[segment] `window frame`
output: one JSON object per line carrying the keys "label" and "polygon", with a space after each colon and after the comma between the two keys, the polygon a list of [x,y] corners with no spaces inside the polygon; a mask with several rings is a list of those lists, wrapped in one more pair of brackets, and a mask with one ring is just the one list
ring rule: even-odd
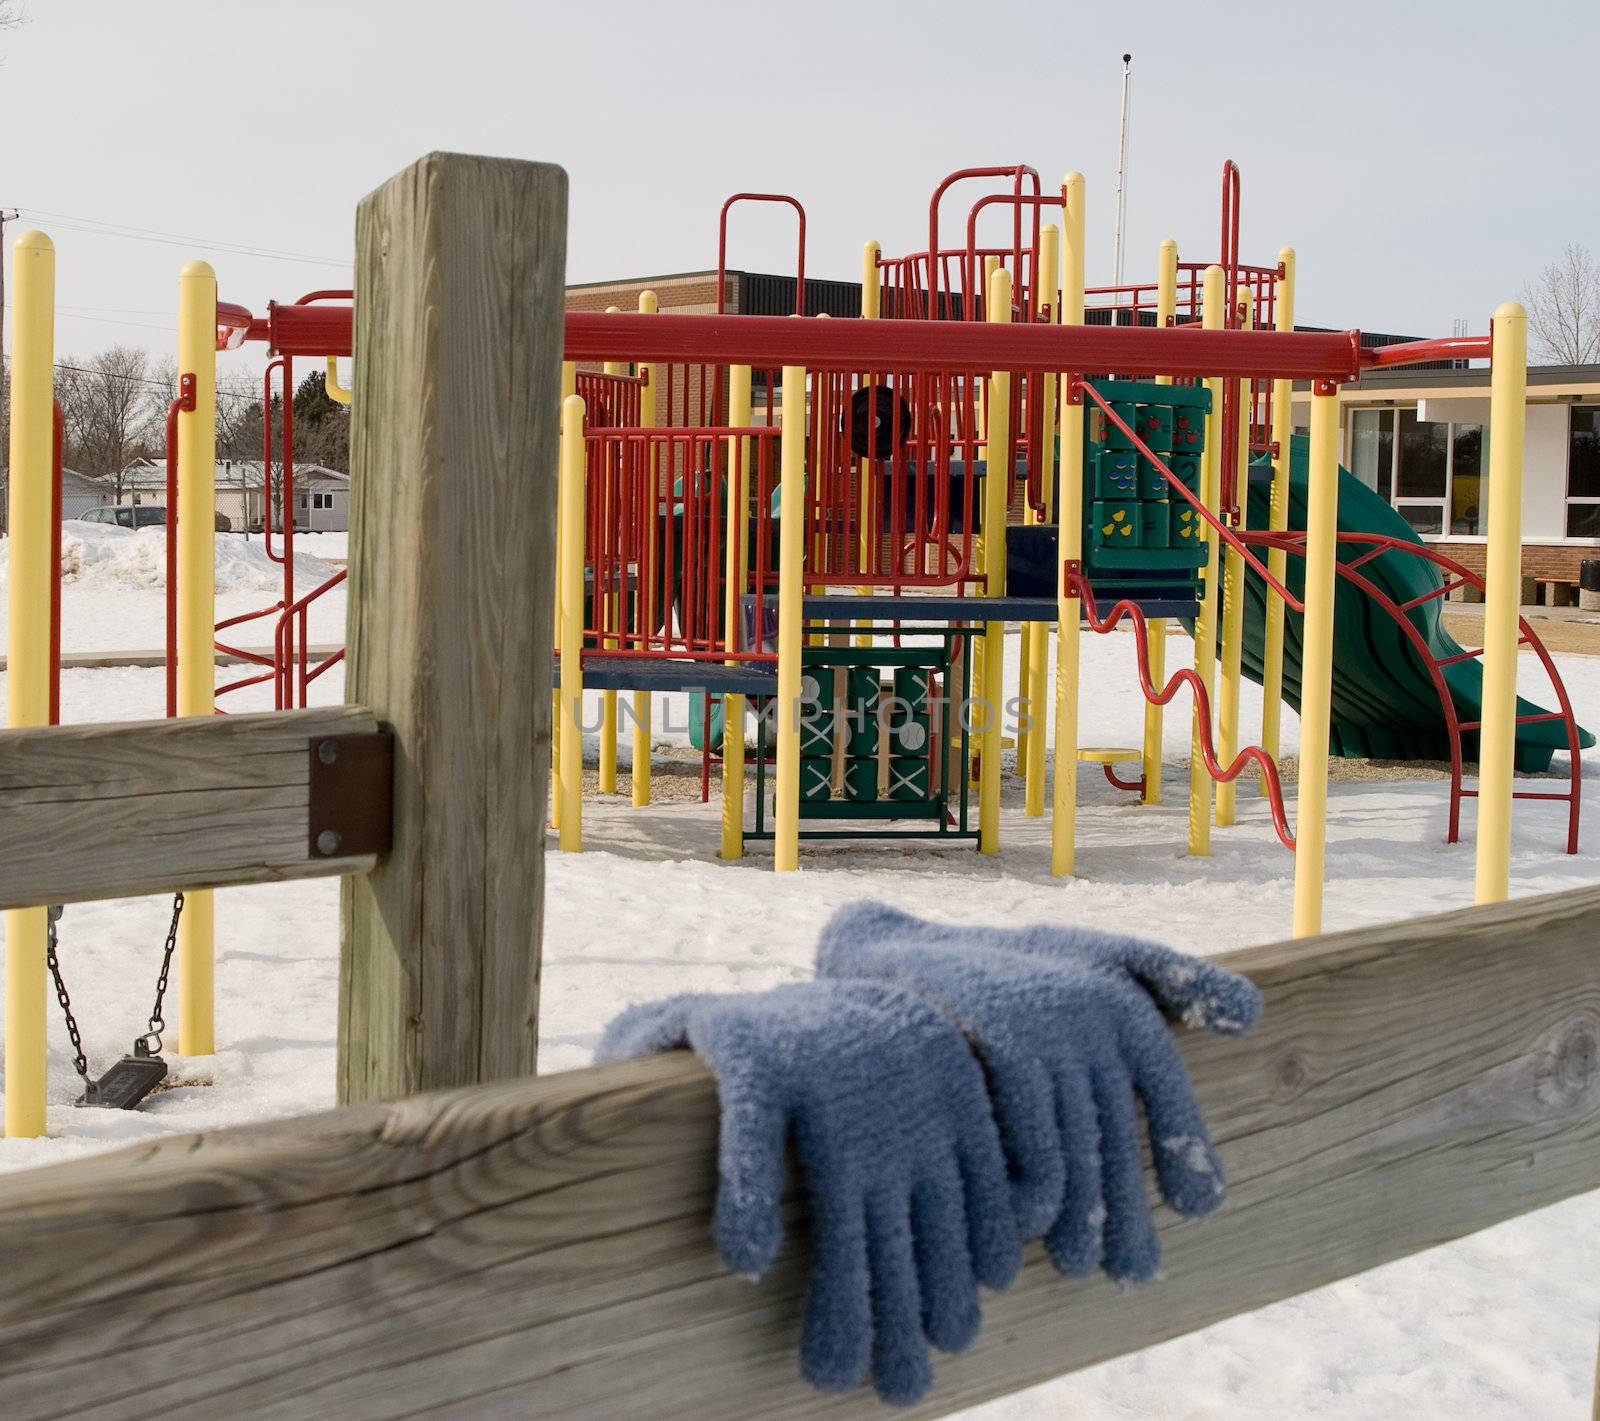
{"label": "window frame", "polygon": [[1573,429],[1575,411],[1594,410],[1598,433],[1600,430],[1600,401],[1573,400],[1566,404],[1568,418],[1565,442],[1565,464],[1563,472],[1563,502],[1562,535],[1564,540],[1583,545],[1600,545],[1600,536],[1570,533],[1572,508],[1577,507],[1594,507],[1600,504],[1600,495],[1575,495],[1571,493],[1572,481]]}
{"label": "window frame", "polygon": [[1381,488],[1373,490],[1410,524],[1407,509],[1431,510],[1438,514],[1439,532],[1424,532],[1413,527],[1420,538],[1444,541],[1485,538],[1484,533],[1457,533],[1452,530],[1455,490],[1455,456],[1456,430],[1471,426],[1483,429],[1486,436],[1480,457],[1480,489],[1486,492],[1489,475],[1488,462],[1487,425],[1476,421],[1417,421],[1430,424],[1443,423],[1445,428],[1445,474],[1444,491],[1441,497],[1402,496],[1397,493],[1401,450],[1401,412],[1407,410],[1415,413],[1419,407],[1417,403],[1388,402],[1372,404],[1351,404],[1348,408],[1350,417],[1345,420],[1345,467],[1353,469],[1355,445],[1355,414],[1363,412],[1374,412],[1389,417],[1390,452],[1386,494]]}

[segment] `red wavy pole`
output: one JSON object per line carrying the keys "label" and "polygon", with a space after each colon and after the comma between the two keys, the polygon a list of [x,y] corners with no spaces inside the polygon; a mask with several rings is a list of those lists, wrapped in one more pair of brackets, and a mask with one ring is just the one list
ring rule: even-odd
{"label": "red wavy pole", "polygon": [[1140,686],[1144,697],[1154,705],[1164,706],[1174,698],[1182,685],[1191,686],[1199,712],[1199,738],[1202,758],[1209,774],[1217,783],[1229,783],[1238,778],[1248,764],[1255,763],[1263,775],[1277,838],[1293,853],[1296,841],[1288,826],[1278,769],[1272,757],[1259,746],[1245,746],[1225,770],[1217,759],[1212,736],[1209,698],[1201,678],[1190,668],[1179,668],[1160,691],[1156,691],[1149,669],[1145,615],[1133,601],[1116,601],[1103,619],[1099,616],[1091,585],[1081,572],[1070,566],[1065,571],[1067,595],[1079,597],[1086,620],[1093,631],[1103,635],[1115,629],[1125,615],[1131,619],[1137,631],[1135,639]]}

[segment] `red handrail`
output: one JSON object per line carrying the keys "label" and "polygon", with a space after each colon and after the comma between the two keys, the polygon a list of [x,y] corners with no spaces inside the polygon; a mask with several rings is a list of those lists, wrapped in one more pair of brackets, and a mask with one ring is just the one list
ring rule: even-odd
{"label": "red handrail", "polygon": [[1141,691],[1149,703],[1163,707],[1171,701],[1181,686],[1189,685],[1196,700],[1199,750],[1209,776],[1218,783],[1230,783],[1238,777],[1249,763],[1256,763],[1263,777],[1277,838],[1293,853],[1296,843],[1287,821],[1281,782],[1275,761],[1261,746],[1245,746],[1225,769],[1217,759],[1211,728],[1210,698],[1199,675],[1192,668],[1179,668],[1159,692],[1155,687],[1149,670],[1147,624],[1142,608],[1128,599],[1116,601],[1104,618],[1100,617],[1090,583],[1079,565],[1068,563],[1064,573],[1067,596],[1080,598],[1085,619],[1092,630],[1103,635],[1115,629],[1125,615],[1133,622],[1136,631],[1135,642]]}
{"label": "red handrail", "polygon": [[[1367,545],[1372,551],[1348,564],[1336,563],[1336,573],[1356,582],[1401,624],[1415,632],[1408,613],[1427,601],[1443,598],[1454,587],[1471,586],[1484,590],[1485,579],[1434,547],[1385,534],[1341,531],[1337,540],[1342,544]],[[1564,794],[1543,794],[1527,791],[1514,792],[1513,798],[1551,798],[1569,801],[1568,854],[1578,852],[1581,811],[1581,746],[1570,696],[1550,653],[1525,617],[1519,616],[1519,644],[1526,644],[1538,657],[1558,703],[1558,712],[1516,716],[1517,724],[1559,719],[1566,725],[1571,789]],[[1396,604],[1364,578],[1354,575],[1354,567],[1388,551],[1421,558],[1451,574],[1431,593],[1403,604]],[[1482,655],[1482,648],[1444,659],[1433,657],[1424,644],[1418,645],[1418,635],[1410,638],[1427,665],[1445,704],[1444,712],[1452,744],[1452,798],[1448,839],[1454,843],[1459,836],[1459,799],[1477,794],[1461,787],[1459,732],[1478,729],[1479,722],[1458,722],[1447,685],[1431,669]],[[1305,534],[1301,532],[1276,533],[1257,531],[1240,534],[1248,542],[1303,554]]]}
{"label": "red handrail", "polygon": [[[946,176],[936,187],[930,199],[928,253],[928,315],[931,321],[938,319],[939,272],[938,268],[940,210],[945,193],[957,183],[971,179],[990,177],[1011,177],[1013,194],[1022,196],[1024,179],[1031,179],[1032,194],[1037,197],[1042,190],[1038,172],[1029,165],[1011,164],[960,169]],[[1021,208],[1019,204],[1014,218],[1013,247],[1020,265],[1021,243]],[[1034,217],[1033,251],[1038,249],[1039,212],[1035,206]]]}
{"label": "red handrail", "polygon": [[1045,207],[1066,207],[1063,194],[987,194],[975,202],[968,214],[963,315],[968,322],[977,319],[977,303],[979,272],[976,224],[979,213],[985,207],[999,204],[1010,205],[1017,209],[1016,227],[1020,228],[1020,216],[1022,207],[1031,206],[1034,212],[1035,240],[1032,253],[1034,259],[1031,277],[1024,278],[1021,261],[1020,238],[1013,256],[1016,262],[1014,303],[1024,302],[1025,319],[1035,319],[1036,299],[1034,289],[1038,284],[1038,247],[1040,210]]}
{"label": "red handrail", "polygon": [[1454,360],[1489,359],[1492,354],[1492,337],[1480,336],[1430,338],[1362,350],[1363,365],[1371,369],[1447,359]]}
{"label": "red handrail", "polygon": [[731,208],[739,202],[763,202],[789,205],[796,211],[798,224],[796,278],[795,315],[804,315],[805,262],[807,225],[805,209],[799,200],[791,195],[778,193],[742,192],[732,195],[723,202],[719,215],[718,258],[716,311],[719,316],[725,313],[726,252],[728,215]]}

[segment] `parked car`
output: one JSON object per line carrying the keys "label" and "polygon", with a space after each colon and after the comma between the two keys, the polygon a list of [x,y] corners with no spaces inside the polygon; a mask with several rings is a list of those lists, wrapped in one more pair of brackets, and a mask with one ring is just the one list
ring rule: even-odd
{"label": "parked car", "polygon": [[[165,527],[167,523],[167,509],[161,505],[116,505],[91,509],[84,513],[80,521],[118,526],[130,529],[150,527]],[[231,520],[219,510],[215,515],[215,530],[219,532],[231,531]]]}

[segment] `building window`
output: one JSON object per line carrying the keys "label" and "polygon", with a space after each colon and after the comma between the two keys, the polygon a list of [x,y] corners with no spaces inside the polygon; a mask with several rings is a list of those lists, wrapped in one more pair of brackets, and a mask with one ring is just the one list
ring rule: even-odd
{"label": "building window", "polygon": [[325,493],[315,493],[311,496],[312,500],[311,506],[315,510],[331,510],[334,506],[334,495],[330,492]]}
{"label": "building window", "polygon": [[1567,483],[1566,536],[1576,538],[1600,538],[1600,405],[1575,405],[1570,412]]}
{"label": "building window", "polygon": [[1450,487],[1451,533],[1483,536],[1487,534],[1487,469],[1484,444],[1484,426],[1475,424],[1450,424]]}
{"label": "building window", "polygon": [[1352,473],[1395,507],[1419,535],[1483,535],[1486,531],[1487,502],[1483,425],[1421,421],[1413,407],[1396,409],[1354,409],[1349,416],[1349,466]]}
{"label": "building window", "polygon": [[1389,410],[1357,409],[1351,413],[1351,436],[1350,469],[1353,474],[1387,501],[1392,497],[1393,438],[1393,412]]}

